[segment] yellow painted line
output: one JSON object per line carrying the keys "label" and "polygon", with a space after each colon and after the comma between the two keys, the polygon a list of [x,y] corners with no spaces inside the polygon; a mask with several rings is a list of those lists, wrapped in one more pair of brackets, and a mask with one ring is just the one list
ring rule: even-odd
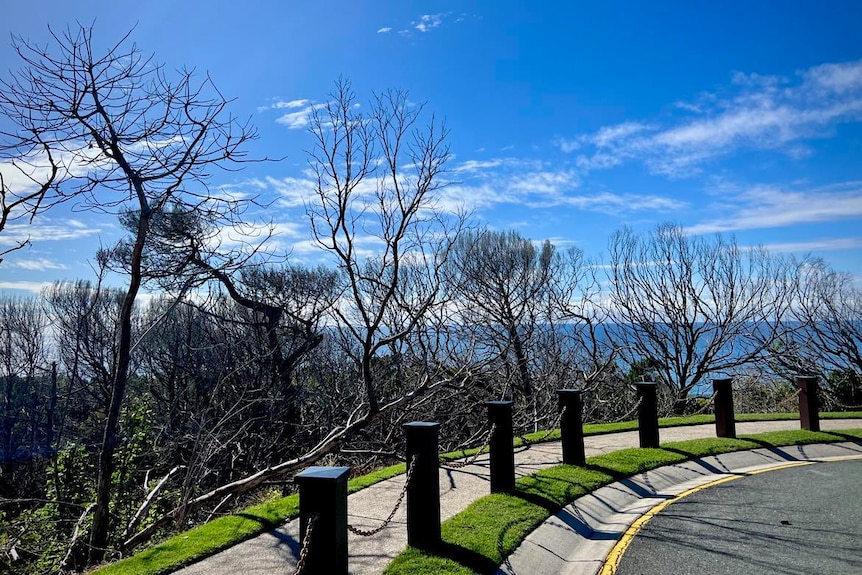
{"label": "yellow painted line", "polygon": [[728,475],[684,491],[671,498],[658,503],[633,522],[609,552],[598,575],[615,575],[623,555],[634,538],[647,522],[671,504],[698,491],[740,478],[766,472],[814,464],[815,460],[789,463],[743,473]]}

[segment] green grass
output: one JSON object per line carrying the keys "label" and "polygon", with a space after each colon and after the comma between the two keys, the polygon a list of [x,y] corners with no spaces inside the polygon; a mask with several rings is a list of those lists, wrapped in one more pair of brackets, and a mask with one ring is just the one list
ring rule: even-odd
{"label": "green grass", "polygon": [[[294,494],[256,505],[234,514],[222,517],[177,535],[121,561],[101,567],[94,572],[99,575],[156,575],[170,572],[228,548],[250,538],[266,532],[298,516],[298,496]],[[351,493],[405,472],[405,463],[399,463],[350,480],[347,490]],[[591,424],[584,427],[585,436],[637,430],[637,421],[628,421],[608,424]],[[664,427],[710,423],[714,421],[713,415],[691,416],[660,419],[660,426]],[[753,421],[798,419],[798,413],[776,413],[772,414],[741,414],[736,417],[736,421]],[[527,520],[517,522],[510,527],[503,541],[507,541],[521,532],[528,533],[533,528]],[[529,442],[560,440],[560,430],[553,430],[550,434],[543,432],[532,433],[525,436]],[[820,418],[862,418],[862,412],[822,413]],[[456,459],[475,454],[477,448],[442,454],[443,459]],[[447,565],[462,565],[447,558],[437,558]],[[441,568],[440,572],[457,573],[462,571]],[[522,445],[523,441],[519,437],[515,441],[516,446]],[[461,559],[469,564],[470,559]]]}
{"label": "green grass", "polygon": [[455,574],[493,573],[506,556],[513,552],[528,534],[549,516],[571,501],[609,483],[648,470],[694,458],[756,448],[843,441],[862,438],[862,428],[838,432],[782,431],[740,437],[736,439],[701,439],[669,443],[658,449],[628,449],[589,458],[586,467],[560,465],[517,480],[515,495],[493,494],[477,500],[459,514],[444,522],[441,528],[444,543],[440,551],[434,554],[409,548],[398,556],[385,571],[386,575],[428,574],[434,573]]}

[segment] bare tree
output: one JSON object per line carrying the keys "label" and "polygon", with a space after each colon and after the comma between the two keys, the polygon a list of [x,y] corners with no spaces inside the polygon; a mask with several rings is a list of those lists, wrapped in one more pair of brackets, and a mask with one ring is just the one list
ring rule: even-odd
{"label": "bare tree", "polygon": [[23,158],[39,145],[65,157],[70,168],[52,188],[59,196],[72,197],[86,209],[136,214],[129,254],[129,281],[120,315],[117,359],[112,378],[112,392],[100,453],[98,488],[90,542],[93,561],[101,557],[109,542],[112,462],[118,439],[118,425],[129,373],[133,308],[144,275],[143,254],[152,216],[173,203],[182,202],[188,212],[217,205],[230,212],[231,202],[210,193],[205,182],[212,169],[243,158],[241,147],[255,132],[226,114],[227,102],[206,76],[199,81],[189,69],[170,74],[129,41],[129,35],[99,54],[91,27],[81,26],[57,34],[52,31],[53,45],[45,48],[18,37],[12,42],[25,67],[0,82],[0,107],[20,130],[7,135],[6,152],[18,150]]}
{"label": "bare tree", "polygon": [[[793,287],[793,304],[788,314],[781,337],[768,350],[768,361],[774,371],[789,378],[801,374],[819,374],[829,386],[848,388],[829,392],[839,392],[843,399],[857,404],[862,393],[859,381],[862,374],[862,291],[855,284],[852,276],[832,269],[824,260],[808,258],[796,263]],[[834,397],[830,401],[842,402],[840,398]]]}
{"label": "bare tree", "polygon": [[672,389],[675,412],[685,410],[690,392],[710,375],[729,371],[751,362],[773,341],[788,303],[787,283],[781,263],[761,248],[740,249],[732,237],[717,235],[708,237],[688,235],[678,226],[663,224],[647,235],[639,236],[627,228],[615,233],[610,242],[610,263],[611,301],[614,311],[615,336],[630,362],[649,361],[662,383]]}
{"label": "bare tree", "polygon": [[[8,230],[7,227],[22,221],[28,221],[32,224],[33,219],[40,210],[48,208],[56,199],[51,193],[53,185],[61,170],[58,162],[53,156],[50,149],[39,141],[39,131],[30,125],[32,144],[30,151],[26,151],[13,147],[15,154],[8,162],[0,165],[0,234]],[[29,244],[29,238],[15,237],[10,240],[0,242],[0,264],[6,255]],[[0,159],[10,152],[0,143]],[[13,179],[19,180],[15,187],[8,181]],[[3,235],[0,240],[7,240]],[[0,135],[5,135],[1,130]],[[24,118],[25,122],[30,119]]]}
{"label": "bare tree", "polygon": [[46,320],[40,305],[34,298],[0,297],[0,378],[2,382],[2,411],[0,415],[0,463],[4,464],[18,458],[32,457],[38,453],[44,442],[37,436],[42,433],[43,421],[41,410],[48,406],[37,405],[36,398],[42,395],[36,388],[38,380],[46,381],[48,372],[47,343],[45,334]]}
{"label": "bare tree", "polygon": [[[422,109],[408,102],[407,93],[390,91],[376,97],[367,116],[360,113],[348,82],[340,81],[328,102],[313,112],[310,130],[315,143],[308,160],[316,175],[316,195],[307,208],[316,242],[334,258],[339,274],[335,304],[330,311],[337,332],[336,347],[352,361],[348,373],[336,365],[327,376],[335,391],[336,405],[326,404],[335,414],[317,442],[304,453],[212,489],[176,507],[128,539],[126,546],[139,544],[173,520],[203,506],[249,490],[311,464],[340,449],[344,442],[388,413],[405,410],[426,395],[460,382],[465,375],[456,367],[414,370],[415,381],[389,385],[397,379],[399,346],[412,339],[417,350],[431,348],[430,338],[417,335],[419,329],[441,315],[446,257],[461,228],[464,218],[445,214],[436,208],[435,202],[441,174],[448,156],[445,130],[433,120],[425,127],[418,125]],[[343,403],[343,397],[356,398],[354,403]]]}
{"label": "bare tree", "polygon": [[449,155],[445,128],[433,119],[422,129],[418,124],[423,107],[409,103],[407,92],[387,91],[376,97],[367,116],[357,110],[355,95],[348,81],[339,81],[329,101],[312,113],[310,130],[316,142],[309,159],[316,176],[317,199],[307,207],[316,243],[333,256],[344,280],[342,303],[333,309],[341,327],[358,346],[354,356],[365,397],[364,418],[373,417],[382,406],[373,368],[374,359],[381,350],[406,337],[441,299],[443,265],[461,225],[461,218],[449,218],[434,206],[442,172]]}
{"label": "bare tree", "polygon": [[485,231],[464,233],[453,248],[453,264],[462,323],[468,328],[481,329],[486,335],[482,338],[510,368],[505,371],[513,373],[514,389],[501,391],[506,395],[513,394],[523,396],[534,423],[538,417],[531,366],[539,352],[534,339],[545,317],[540,315],[544,312],[553,272],[554,246],[547,241],[537,248],[532,242],[512,231],[505,232]]}

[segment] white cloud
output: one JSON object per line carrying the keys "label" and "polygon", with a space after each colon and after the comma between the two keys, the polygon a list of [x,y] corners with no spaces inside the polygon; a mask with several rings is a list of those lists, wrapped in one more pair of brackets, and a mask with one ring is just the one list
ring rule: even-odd
{"label": "white cloud", "polygon": [[45,288],[52,284],[49,282],[20,281],[0,281],[0,290],[17,290],[30,292],[36,294],[40,294],[43,290]]}
{"label": "white cloud", "polygon": [[390,32],[392,29],[392,27],[382,27],[377,30],[378,35],[379,34],[384,34]]}
{"label": "white cloud", "polygon": [[304,206],[317,195],[316,186],[316,182],[311,178],[312,174],[306,174],[305,177],[287,177],[279,179],[271,177],[266,177],[266,183],[278,194],[279,198],[276,203],[282,207],[291,208]]}
{"label": "white cloud", "polygon": [[846,250],[862,248],[862,238],[849,238],[837,238],[819,239],[801,242],[775,243],[769,243],[762,246],[772,252],[794,252],[799,253]]}
{"label": "white cloud", "polygon": [[307,99],[295,99],[297,100],[285,101],[277,101],[271,106],[275,109],[283,109],[285,108],[290,109],[301,108],[307,106],[311,101]]}
{"label": "white cloud", "polygon": [[[68,265],[64,264],[44,258],[39,258],[37,259],[28,259],[21,261],[13,260],[7,262],[10,267],[34,271],[59,270],[69,269]],[[11,257],[15,257],[19,254],[15,254]]]}
{"label": "white cloud", "polygon": [[446,14],[444,13],[439,13],[435,14],[429,14],[423,15],[419,18],[418,22],[414,22],[414,29],[415,29],[423,33],[427,32],[432,29],[438,27],[443,23],[443,19]]}
{"label": "white cloud", "polygon": [[603,127],[594,135],[590,139],[595,146],[600,148],[610,146],[621,140],[624,140],[634,135],[650,129],[648,125],[637,122],[625,122],[618,125]]}
{"label": "white cloud", "polygon": [[833,221],[862,217],[862,182],[847,182],[824,188],[796,191],[773,186],[756,186],[735,194],[725,191],[722,202],[711,207],[723,214],[722,217],[710,220],[688,227],[686,232],[696,234],[751,229],[760,229],[790,226],[800,224]]}
{"label": "white cloud", "polygon": [[260,106],[257,109],[259,113],[267,110],[274,109],[278,110],[285,109],[293,109],[305,107],[310,104],[310,100],[306,99],[298,99],[286,101],[278,98],[273,98],[272,103],[268,105]]}
{"label": "white cloud", "polygon": [[440,203],[440,208],[452,212],[462,209],[471,211],[487,209],[503,204],[520,205],[529,208],[549,208],[559,206],[567,206],[584,210],[612,214],[646,211],[668,212],[685,208],[687,203],[662,196],[607,192],[585,193],[580,190],[582,184],[578,170],[569,165],[512,158],[499,158],[483,161],[465,161],[451,171],[463,177],[465,181],[451,182],[443,188]]}
{"label": "white cloud", "polygon": [[309,107],[299,111],[285,114],[278,118],[276,121],[281,124],[285,125],[290,129],[302,129],[309,125],[310,121],[310,114],[313,108]]}
{"label": "white cloud", "polygon": [[44,218],[35,220],[34,224],[12,224],[7,226],[0,235],[0,246],[17,245],[28,240],[32,242],[38,242],[80,239],[99,234],[101,230],[93,225],[85,225],[76,220],[72,220],[64,222],[56,222]]}
{"label": "white cloud", "polygon": [[652,172],[677,177],[697,173],[704,162],[743,150],[776,150],[796,158],[810,153],[804,141],[831,136],[838,124],[862,120],[862,60],[851,62],[821,65],[799,72],[794,79],[738,73],[733,75],[729,97],[703,93],[695,103],[675,103],[674,108],[686,111],[685,117],[673,122],[628,122],[604,127],[594,133],[581,135],[575,138],[559,138],[556,143],[566,153],[580,151],[578,163],[584,170],[606,169],[627,161],[642,161]]}
{"label": "white cloud", "polygon": [[498,167],[503,164],[503,159],[494,159],[492,160],[487,160],[483,161],[477,160],[470,160],[463,162],[455,167],[454,167],[452,171],[457,172],[476,172]]}

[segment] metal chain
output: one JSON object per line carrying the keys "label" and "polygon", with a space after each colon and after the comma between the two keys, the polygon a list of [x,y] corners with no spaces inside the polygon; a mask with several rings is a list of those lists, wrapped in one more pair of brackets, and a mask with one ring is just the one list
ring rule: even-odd
{"label": "metal chain", "polygon": [[297,565],[294,575],[301,575],[303,570],[305,567],[309,551],[311,541],[311,537],[314,527],[319,516],[317,513],[313,513],[310,517],[305,536],[302,541],[299,559]]}
{"label": "metal chain", "polygon": [[562,411],[561,409],[554,422],[546,432],[545,434],[537,439],[531,440],[526,437],[526,435],[520,435],[518,436],[522,441],[524,445],[529,445],[541,443],[548,439],[556,430],[560,425],[563,417],[568,407],[564,405]]}
{"label": "metal chain", "polygon": [[447,468],[454,469],[461,469],[469,465],[472,465],[484,452],[489,445],[490,439],[496,428],[496,424],[492,424],[492,425],[482,444],[474,454],[463,461],[456,462],[452,461],[440,460],[440,464]]}
{"label": "metal chain", "polygon": [[829,399],[833,405],[841,409],[846,410],[857,410],[862,409],[862,405],[851,405],[845,404],[838,399],[833,393],[825,388],[821,387],[820,390],[825,398]]}
{"label": "metal chain", "polygon": [[706,403],[701,408],[694,412],[688,415],[699,415],[705,413],[709,408],[713,406],[716,398],[716,393],[714,393],[708,397]]}
{"label": "metal chain", "polygon": [[408,466],[405,482],[403,487],[394,507],[386,519],[376,528],[369,530],[364,530],[348,524],[347,529],[358,536],[367,537],[375,535],[383,530],[390,524],[401,505],[406,495],[409,484],[416,466],[416,462],[418,458],[418,454],[414,454]]}
{"label": "metal chain", "polygon": [[602,423],[617,423],[629,420],[634,413],[638,410],[644,398],[639,397],[636,402],[632,409],[625,414],[620,417],[610,421],[604,422]]}

